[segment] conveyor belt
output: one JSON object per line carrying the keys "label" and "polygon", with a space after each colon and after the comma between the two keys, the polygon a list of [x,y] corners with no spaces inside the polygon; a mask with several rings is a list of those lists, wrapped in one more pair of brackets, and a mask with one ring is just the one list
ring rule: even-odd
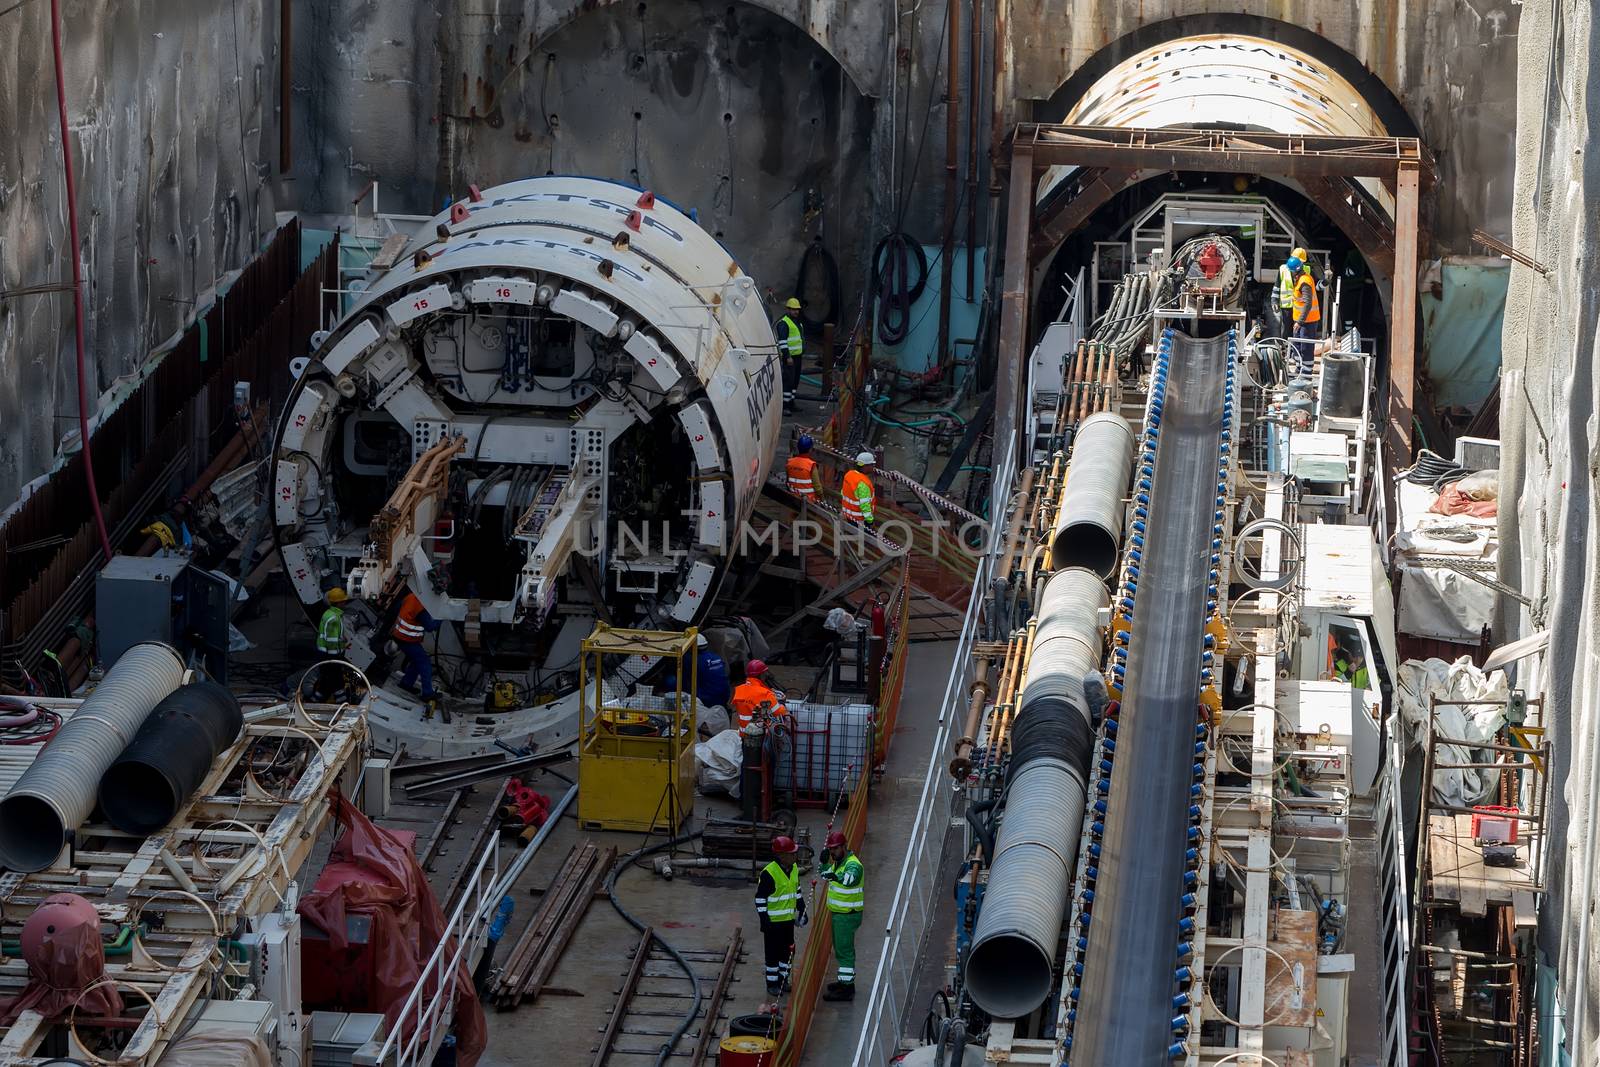
{"label": "conveyor belt", "polygon": [[1145,1067],[1166,1063],[1171,1043],[1175,971],[1194,748],[1228,346],[1227,336],[1197,341],[1180,333],[1174,336],[1169,383],[1156,452],[1155,472],[1117,735],[1116,771],[1112,779],[1070,1060],[1074,1067]]}

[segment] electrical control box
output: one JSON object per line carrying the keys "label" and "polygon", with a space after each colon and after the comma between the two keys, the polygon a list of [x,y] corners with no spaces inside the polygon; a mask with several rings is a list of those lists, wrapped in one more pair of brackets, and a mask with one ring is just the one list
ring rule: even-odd
{"label": "electrical control box", "polygon": [[176,555],[141,557],[117,555],[97,576],[95,605],[98,661],[110,668],[127,649],[143,641],[165,642],[202,665],[216,682],[226,684],[229,628],[232,602],[227,580],[192,565],[188,557]]}

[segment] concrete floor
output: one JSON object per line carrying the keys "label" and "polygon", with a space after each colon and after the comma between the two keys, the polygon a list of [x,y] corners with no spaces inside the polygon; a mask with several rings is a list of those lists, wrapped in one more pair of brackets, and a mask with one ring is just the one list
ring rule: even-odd
{"label": "concrete floor", "polygon": [[[640,934],[621,918],[602,894],[595,899],[553,975],[550,990],[535,1002],[504,1013],[488,1008],[490,1042],[482,1067],[508,1067],[530,1063],[581,1064],[590,1062]],[[892,895],[937,728],[936,719],[954,646],[948,642],[913,645],[900,715],[883,780],[874,785],[866,840],[859,854],[867,869],[868,909],[858,942],[858,984],[869,988],[882,942],[881,918]],[[618,878],[617,895],[624,906],[682,950],[723,951],[735,926],[742,928],[746,953],[736,969],[717,1034],[728,1016],[756,1011],[765,999],[759,931],[753,907],[753,879],[745,872],[721,870],[679,875],[669,882],[644,869],[629,869]],[[549,884],[574,844],[587,837],[625,853],[646,843],[640,834],[582,832],[571,815],[552,834],[516,886],[516,911],[503,946],[506,952],[539,905],[537,892]],[[803,1062],[810,1064],[849,1063],[864,1011],[859,1001],[853,1005],[821,1004]],[[671,977],[644,978],[628,1028],[670,1033],[688,1002],[681,996],[687,983]],[[453,835],[441,846],[432,876],[436,888],[443,886],[467,858],[465,845],[492,799],[495,785],[482,784],[468,797]],[[385,825],[418,833],[419,845],[433,832],[447,793],[423,803],[405,803],[397,785],[397,801]],[[662,1037],[642,1034],[621,1036],[610,1064],[644,1063],[654,1056]],[[735,815],[736,806],[725,798],[696,798],[695,817]],[[800,820],[819,844],[828,813],[802,810]],[[547,774],[534,780],[535,787],[555,797],[566,787],[560,779]],[[697,965],[702,974],[715,974],[714,964]],[[688,1031],[690,1042],[700,1032],[698,1023]],[[640,1018],[638,1009],[659,1014]],[[555,769],[572,775],[571,765]],[[668,964],[649,969],[670,972]]]}

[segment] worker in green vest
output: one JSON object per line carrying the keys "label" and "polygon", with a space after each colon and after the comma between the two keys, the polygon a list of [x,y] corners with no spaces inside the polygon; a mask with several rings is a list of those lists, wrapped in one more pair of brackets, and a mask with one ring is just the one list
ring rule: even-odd
{"label": "worker in green vest", "polygon": [[1367,689],[1370,684],[1370,676],[1364,661],[1364,654],[1360,648],[1351,651],[1341,647],[1335,650],[1334,663],[1335,680],[1349,683],[1356,689]]}
{"label": "worker in green vest", "polygon": [[801,328],[797,320],[802,307],[800,300],[796,297],[790,297],[786,303],[786,312],[778,321],[775,328],[783,373],[783,409],[785,414],[793,414],[795,410],[795,400],[802,369],[803,343]]}
{"label": "worker in green vest", "polygon": [[806,925],[805,900],[799,889],[800,871],[796,858],[797,846],[791,837],[780,835],[773,838],[771,847],[775,857],[760,872],[756,893],[756,907],[763,937],[766,987],[769,996],[776,999],[789,987],[791,962],[794,952],[796,923]]}
{"label": "worker in green vest", "polygon": [[[335,587],[325,592],[324,599],[327,606],[319,621],[316,646],[323,660],[343,660],[348,649],[348,641],[345,635],[343,605],[350,598],[343,588]],[[333,700],[348,685],[347,673],[343,667],[324,662],[317,667],[316,682],[313,687],[313,699],[322,702]]]}
{"label": "worker in green vest", "polygon": [[821,868],[821,877],[827,881],[826,905],[831,915],[832,943],[838,967],[837,980],[829,984],[823,995],[824,1001],[852,1001],[855,993],[855,936],[861,924],[864,907],[864,867],[850,849],[842,832],[833,831],[826,838],[827,858]]}
{"label": "worker in green vest", "polygon": [[1279,337],[1288,338],[1292,336],[1294,320],[1293,313],[1295,280],[1300,269],[1307,260],[1307,254],[1305,248],[1295,248],[1283,264],[1280,264],[1277,283],[1274,288],[1279,316]]}

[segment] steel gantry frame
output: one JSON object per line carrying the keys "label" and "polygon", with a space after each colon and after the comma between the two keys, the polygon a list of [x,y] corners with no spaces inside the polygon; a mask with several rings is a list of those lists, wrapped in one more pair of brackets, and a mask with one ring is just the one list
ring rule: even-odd
{"label": "steel gantry frame", "polygon": [[[1389,265],[1391,284],[1387,440],[1395,456],[1409,456],[1415,383],[1420,192],[1433,176],[1429,155],[1416,137],[1347,137],[1186,128],[1152,129],[1019,123],[1012,134],[1005,262],[1002,284],[997,386],[1015,402],[996,406],[996,440],[1004,440],[1020,431],[1017,413],[1023,411],[1022,372],[1029,322],[1029,292],[1036,265],[1105,203],[1143,174],[1174,171],[1239,172],[1294,179],[1380,270]],[[1381,225],[1355,208],[1349,200],[1350,181],[1360,178],[1378,179],[1392,192],[1395,204],[1391,248]],[[1081,167],[1076,193],[1044,214],[1037,212],[1036,187],[1044,171],[1055,166]]]}

